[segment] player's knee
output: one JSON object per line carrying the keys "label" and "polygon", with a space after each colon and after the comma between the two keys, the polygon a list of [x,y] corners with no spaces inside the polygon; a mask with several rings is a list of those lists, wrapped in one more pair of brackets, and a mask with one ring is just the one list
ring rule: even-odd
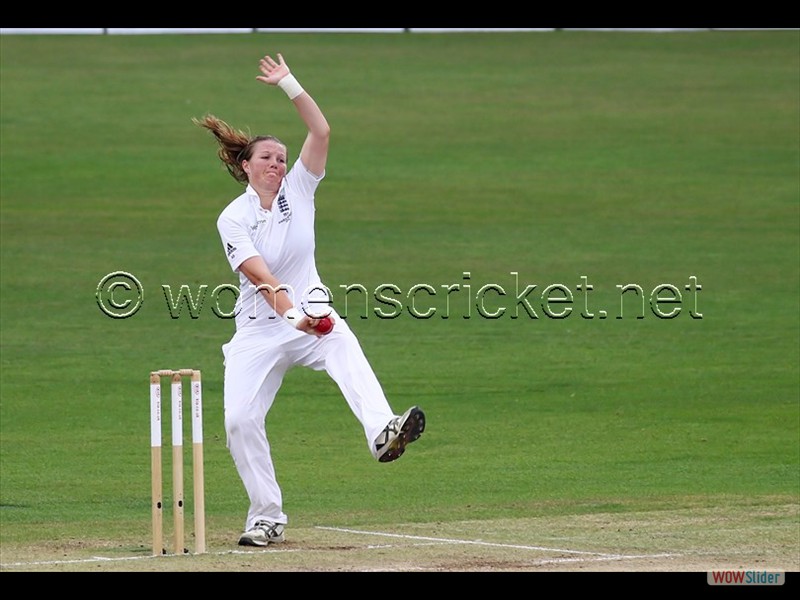
{"label": "player's knee", "polygon": [[224,421],[226,433],[230,436],[234,436],[239,435],[243,432],[254,429],[259,429],[263,427],[263,419],[258,419],[246,409],[230,409],[226,408]]}

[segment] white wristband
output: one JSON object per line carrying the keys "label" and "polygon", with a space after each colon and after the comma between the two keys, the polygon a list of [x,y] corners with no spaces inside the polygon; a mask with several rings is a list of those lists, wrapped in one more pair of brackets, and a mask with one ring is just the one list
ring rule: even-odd
{"label": "white wristband", "polygon": [[289,308],[283,315],[283,319],[287,321],[291,325],[296,328],[298,328],[303,315],[298,309],[294,308]]}
{"label": "white wristband", "polygon": [[291,101],[305,91],[304,90],[295,77],[290,73],[282,78],[277,84],[287,95]]}

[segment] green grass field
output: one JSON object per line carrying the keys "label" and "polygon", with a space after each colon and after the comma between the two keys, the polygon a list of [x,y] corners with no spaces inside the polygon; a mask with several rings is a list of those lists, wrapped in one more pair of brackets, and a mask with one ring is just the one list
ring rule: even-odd
{"label": "green grass field", "polygon": [[[269,417],[270,438],[292,530],[322,526],[398,528],[477,521],[486,536],[494,523],[537,518],[579,519],[602,513],[748,508],[790,507],[764,539],[753,529],[749,545],[782,541],[792,560],[767,566],[800,569],[800,33],[787,31],[672,34],[548,33],[414,35],[344,34],[101,36],[0,36],[1,279],[0,538],[4,571],[22,555],[70,556],[104,550],[148,554],[150,539],[150,475],[148,373],[153,369],[190,367],[203,370],[207,517],[212,548],[233,550],[248,504],[224,441],[221,346],[233,334],[233,321],[215,316],[210,298],[199,311],[171,311],[161,286],[209,290],[234,282],[214,226],[219,212],[241,190],[217,160],[215,143],[190,120],[210,111],[237,127],[279,136],[295,157],[306,132],[285,95],[254,81],[260,56],[281,51],[297,77],[323,108],[332,126],[331,156],[317,199],[317,263],[341,313],[346,285],[362,285],[368,294],[349,293],[347,315],[397,412],[417,403],[428,413],[428,431],[396,464],[378,465],[365,450],[363,435],[335,385],[321,373],[291,371]],[[100,279],[116,270],[134,274],[145,289],[141,310],[127,319],[110,318],[94,297]],[[399,312],[373,292],[396,285]],[[722,550],[740,548],[743,540],[721,541]],[[220,308],[231,309],[230,295],[219,294]]]}

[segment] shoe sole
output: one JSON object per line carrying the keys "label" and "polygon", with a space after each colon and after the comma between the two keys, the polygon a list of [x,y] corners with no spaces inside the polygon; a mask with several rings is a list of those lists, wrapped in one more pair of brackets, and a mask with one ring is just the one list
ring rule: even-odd
{"label": "shoe sole", "polygon": [[240,538],[238,542],[238,546],[244,546],[263,547],[268,545],[268,541],[263,543],[247,538]]}
{"label": "shoe sole", "polygon": [[425,430],[425,416],[422,410],[417,407],[413,407],[409,412],[408,416],[401,426],[399,434],[395,440],[393,445],[379,458],[379,462],[390,462],[395,460],[403,454],[407,445],[417,440]]}
{"label": "shoe sole", "polygon": [[240,546],[264,547],[272,543],[284,543],[284,537],[282,536],[279,538],[271,539],[266,541],[262,543],[262,542],[243,537],[239,539],[238,544]]}

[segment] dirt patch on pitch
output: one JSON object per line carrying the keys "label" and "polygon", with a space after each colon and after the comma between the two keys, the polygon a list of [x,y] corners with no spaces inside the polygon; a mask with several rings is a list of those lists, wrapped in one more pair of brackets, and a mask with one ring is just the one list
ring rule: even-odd
{"label": "dirt patch on pitch", "polygon": [[152,556],[150,547],[98,539],[61,540],[48,545],[4,544],[2,550],[2,571],[17,571],[250,572],[313,572],[317,571],[358,572],[528,572],[535,571],[694,572],[725,568],[800,571],[800,504],[711,508],[705,507],[616,513],[610,512],[552,517],[543,516],[520,519],[403,524],[391,527],[315,527],[287,529],[287,542],[262,549],[236,547],[234,533],[209,527],[206,555]]}

